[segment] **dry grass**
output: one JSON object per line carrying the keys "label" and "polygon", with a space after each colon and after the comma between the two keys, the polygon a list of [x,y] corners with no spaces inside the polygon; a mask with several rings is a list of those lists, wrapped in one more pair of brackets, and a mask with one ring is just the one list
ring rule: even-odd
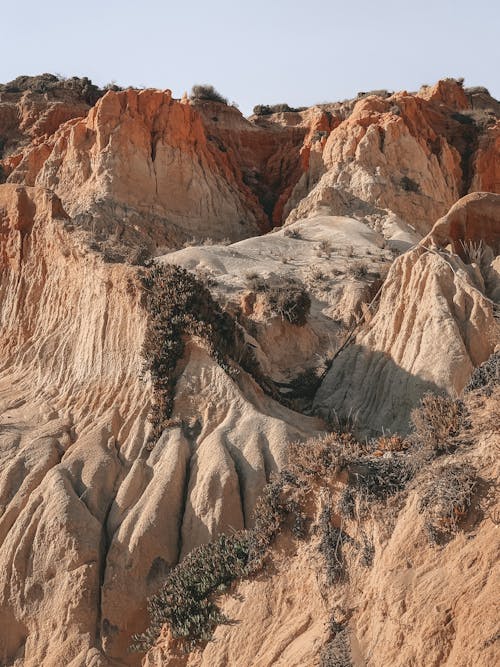
{"label": "dry grass", "polygon": [[432,454],[440,454],[450,451],[456,444],[455,439],[468,424],[466,410],[462,401],[430,393],[426,393],[421,400],[420,407],[413,410],[411,414],[411,418],[414,428],[412,439],[425,450]]}
{"label": "dry grass", "polygon": [[460,523],[467,513],[470,506],[474,490],[477,484],[477,477],[475,468],[468,463],[445,463],[431,469],[428,473],[421,492],[419,502],[419,511],[425,516],[425,525],[430,539],[435,542],[439,542],[444,538],[456,532]]}

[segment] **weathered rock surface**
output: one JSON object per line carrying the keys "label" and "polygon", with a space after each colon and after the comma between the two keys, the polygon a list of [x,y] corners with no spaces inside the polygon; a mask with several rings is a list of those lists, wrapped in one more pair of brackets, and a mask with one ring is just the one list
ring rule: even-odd
{"label": "weathered rock surface", "polygon": [[86,115],[91,107],[104,92],[100,90],[87,79],[74,78],[62,80],[53,75],[46,74],[38,77],[21,77],[7,84],[0,85],[0,165],[4,157],[4,169],[8,173],[19,163],[21,151],[31,144],[43,143],[58,129],[60,125],[68,120]]}
{"label": "weathered rock surface", "polygon": [[500,195],[488,192],[475,192],[459,200],[444,217],[437,221],[423,243],[424,246],[427,241],[431,241],[439,247],[444,248],[449,244],[455,253],[466,259],[468,249],[481,246],[488,247],[495,257],[500,254]]}
{"label": "weathered rock surface", "polygon": [[[350,663],[355,667],[370,665],[449,667],[489,666],[498,662],[498,637],[496,621],[499,546],[496,537],[499,499],[481,505],[481,493],[475,496],[475,506],[468,520],[454,538],[439,547],[429,542],[418,505],[422,482],[418,478],[400,510],[396,505],[374,510],[370,521],[361,527],[343,525],[338,514],[333,517],[334,525],[342,525],[355,544],[369,536],[373,540],[374,560],[367,568],[356,549],[344,552],[343,561],[348,573],[347,579],[328,586],[324,580],[324,563],[315,534],[306,542],[291,539],[289,532],[279,538],[273,550],[270,567],[254,580],[240,582],[231,593],[223,597],[221,607],[234,624],[218,626],[212,641],[204,648],[187,656],[176,650],[176,642],[165,631],[145,658],[144,667],[206,667],[232,665],[296,667],[320,665],[320,650],[328,640],[330,619],[345,620]],[[498,414],[500,397],[498,392],[485,403],[468,403],[473,423],[473,447],[445,460],[458,464],[465,460],[474,465],[485,486],[495,481],[499,473],[498,455],[499,424],[490,417]],[[321,496],[317,494],[314,501],[321,507]],[[333,656],[341,664],[339,652]]]}
{"label": "weathered rock surface", "polygon": [[11,160],[13,168],[8,177],[9,181],[51,188],[60,198],[69,214],[93,233],[98,240],[112,238],[115,247],[145,244],[150,251],[160,247],[178,247],[189,238],[238,239],[257,234],[269,228],[272,220],[281,217],[275,211],[279,198],[298,177],[301,170],[299,152],[308,132],[308,125],[315,126],[317,114],[309,114],[298,126],[282,127],[275,123],[265,129],[249,122],[235,108],[212,102],[187,103],[172,99],[171,91],[129,89],[122,92],[109,91],[84,118],[64,124],[46,142],[39,142]]}
{"label": "weathered rock surface", "polygon": [[188,349],[178,387],[175,416],[197,425],[191,436],[174,427],[149,451],[147,446],[150,385],[141,381],[141,346],[146,322],[133,267],[105,264],[100,256],[90,252],[74,231],[57,197],[51,191],[8,184],[0,187],[2,369],[0,375],[1,416],[0,539],[2,632],[0,636],[0,658],[5,665],[137,664],[139,657],[128,652],[131,634],[144,628],[146,597],[156,590],[162,575],[188,550],[221,531],[243,526],[268,475],[282,464],[287,441],[307,436],[320,427],[320,421],[298,415],[272,401],[243,373],[237,384],[195,344]]}
{"label": "weathered rock surface", "polygon": [[313,172],[301,178],[287,205],[289,222],[322,209],[338,215],[355,215],[374,225],[381,226],[390,212],[422,234],[427,233],[435,220],[442,216],[459,197],[476,188],[498,192],[497,174],[498,146],[496,141],[495,112],[486,118],[487,126],[481,127],[482,117],[475,118],[471,102],[461,86],[453,80],[445,80],[430,88],[425,88],[418,94],[398,93],[388,97],[372,96],[362,97],[355,105],[351,113],[329,135],[324,144],[318,143],[313,148],[316,154]]}
{"label": "weathered rock surface", "polygon": [[[240,320],[265,376],[288,397],[301,373],[322,369],[363,315],[366,326],[335,360],[314,401],[321,413],[356,417],[361,430],[405,429],[409,410],[428,387],[459,393],[474,366],[486,358],[498,341],[492,301],[500,296],[497,201],[493,194],[471,194],[446,213],[464,191],[480,186],[498,192],[497,126],[490,122],[462,120],[493,105],[485,92],[469,93],[450,81],[417,94],[363,96],[358,100],[245,120],[235,108],[211,102],[174,101],[169,91],[109,91],[102,97],[79,85],[62,86],[43,78],[0,89],[0,136],[6,138],[1,166],[8,182],[0,186],[0,663],[13,667],[138,665],[141,657],[127,652],[132,634],[146,627],[146,598],[156,591],[166,572],[194,547],[220,533],[250,524],[253,504],[270,474],[282,467],[289,442],[307,437],[325,427],[323,421],[273,401],[243,369],[232,378],[208,354],[201,341],[191,337],[179,362],[173,422],[156,443],[148,443],[151,385],[140,376],[146,319],[137,268],[120,260],[146,251],[208,278],[215,298]],[[239,655],[256,664],[312,664],[323,631],[313,574],[299,581],[300,560],[290,576],[290,603],[282,603],[288,587],[286,566],[278,568],[275,583],[251,582],[247,592],[258,601],[236,640],[223,633],[226,653],[219,655],[219,644],[207,648],[201,664],[238,664]],[[251,273],[258,278],[304,283],[312,302],[307,325],[298,328],[271,312]],[[481,267],[442,250],[450,242],[457,253],[463,238],[491,246]],[[375,317],[368,308],[393,257],[384,239],[401,251],[416,245],[439,217],[432,235],[393,263]],[[180,248],[189,238],[238,241]],[[295,409],[311,405],[300,385]],[[254,611],[272,620],[260,631]],[[265,637],[258,655],[248,637]],[[286,228],[261,235],[288,217]]]}
{"label": "weathered rock surface", "polygon": [[[315,398],[315,406],[325,415],[330,413],[353,420],[361,432],[406,431],[409,425],[409,415],[425,391],[444,392],[459,396],[474,367],[486,360],[500,341],[500,332],[495,318],[494,303],[485,293],[486,289],[479,269],[465,263],[456,255],[425,248],[425,242],[394,261],[384,285],[378,309],[372,321],[357,336],[353,344],[336,358]],[[459,201],[445,218],[438,221],[429,237],[443,246],[451,242],[458,246],[460,238],[497,244],[500,230],[500,196],[491,194],[475,193]]]}

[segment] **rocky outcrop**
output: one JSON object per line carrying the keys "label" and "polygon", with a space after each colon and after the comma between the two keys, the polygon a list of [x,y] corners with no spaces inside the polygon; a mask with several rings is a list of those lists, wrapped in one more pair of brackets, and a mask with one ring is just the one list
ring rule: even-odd
{"label": "rocky outcrop", "polygon": [[[461,393],[474,367],[488,358],[500,340],[500,333],[495,319],[494,302],[486,296],[484,281],[479,270],[463,262],[459,256],[425,248],[425,242],[397,259],[391,268],[383,288],[377,312],[371,322],[357,336],[353,344],[345,349],[334,361],[315,398],[315,406],[322,414],[353,420],[360,432],[408,431],[410,413],[425,392],[447,392],[453,395]],[[500,226],[500,196],[482,193],[468,196],[458,202],[442,220],[438,221],[430,237],[438,239],[441,245],[450,242],[458,246],[461,239],[498,243],[497,236]]]}
{"label": "rocky outcrop", "polygon": [[108,92],[90,112],[86,118],[63,126],[48,144],[36,147],[25,155],[16,170],[9,176],[9,180],[51,188],[61,199],[65,208],[72,217],[90,216],[99,233],[114,234],[116,242],[122,241],[139,243],[148,239],[158,245],[168,244],[169,237],[212,236],[220,240],[225,237],[236,239],[257,233],[265,228],[266,221],[254,196],[243,182],[241,173],[234,159],[209,138],[199,116],[189,104],[182,104],[173,100],[170,91],[137,91],[129,89],[123,92]]}
{"label": "rocky outcrop", "polygon": [[147,443],[150,428],[147,419],[151,395],[149,383],[141,380],[141,347],[146,320],[135,268],[106,262],[89,250],[52,191],[9,184],[0,186],[1,296],[0,444],[2,455],[0,474],[0,585],[1,607],[0,659],[5,665],[138,664],[139,657],[128,653],[131,634],[144,628],[146,598],[155,591],[162,576],[186,552],[223,530],[242,527],[249,519],[254,501],[271,472],[281,467],[287,442],[305,437],[320,427],[319,420],[298,415],[274,402],[243,372],[233,381],[195,341],[188,347],[178,379],[174,419],[193,426],[185,430],[172,426],[152,448]]}
{"label": "rocky outcrop", "polygon": [[[238,583],[218,598],[221,608],[231,622],[216,628],[213,641],[186,655],[166,627],[144,660],[144,667],[208,667],[214,665],[254,665],[260,667],[320,667],[322,650],[330,643],[330,664],[349,664],[358,667],[368,664],[405,667],[409,664],[466,667],[472,664],[487,667],[496,662],[498,636],[495,622],[497,561],[499,556],[498,541],[495,537],[499,507],[498,498],[485,501],[478,487],[470,510],[457,531],[439,546],[429,540],[420,503],[423,487],[428,479],[438,481],[433,463],[428,460],[418,471],[410,489],[388,505],[371,500],[368,515],[356,515],[350,519],[339,511],[344,484],[338,475],[321,479],[318,484],[324,488],[310,487],[306,512],[313,525],[305,539],[294,539],[287,528],[283,528],[270,554],[267,565],[259,575]],[[447,466],[474,465],[481,484],[493,484],[499,472],[496,450],[499,436],[498,422],[490,418],[498,413],[500,396],[498,389],[489,400],[482,401],[475,398],[466,401],[472,427],[468,432],[469,445],[444,458]],[[343,539],[331,546],[330,559],[345,572],[329,585],[325,576],[328,560],[318,538],[325,526],[322,511],[327,504],[333,508],[331,524],[342,529]]]}
{"label": "rocky outcrop", "polygon": [[[6,136],[2,168],[9,181],[0,188],[0,662],[10,667],[138,665],[141,657],[128,651],[131,635],[146,628],[146,599],[157,590],[166,573],[192,549],[219,534],[251,525],[253,506],[268,477],[283,466],[289,442],[306,439],[326,425],[309,411],[320,375],[362,318],[365,323],[354,342],[336,357],[316,396],[315,406],[323,415],[356,420],[361,431],[405,430],[409,411],[427,388],[459,393],[473,368],[490,354],[497,340],[493,302],[500,290],[495,194],[472,194],[446,212],[464,190],[481,183],[496,190],[496,125],[468,124],[469,112],[484,112],[485,94],[471,95],[450,81],[416,95],[362,95],[358,100],[245,120],[236,108],[209,101],[174,100],[169,90],[96,91],[79,82],[66,86],[43,77],[0,88],[0,135]],[[202,339],[186,335],[184,354],[176,366],[173,416],[156,443],[149,440],[152,385],[143,374],[142,344],[147,322],[139,269],[124,261],[132,252],[140,264],[149,254],[159,255],[158,262],[181,265],[207,281],[213,296],[234,318],[242,339],[228,374],[207,351]],[[248,636],[265,637],[260,655],[240,636],[220,658],[217,646],[207,648],[204,665],[235,659],[275,660],[290,665],[312,661],[321,635],[320,608],[312,574],[291,587],[313,605],[309,613],[290,603],[298,622],[285,628],[286,567],[270,588],[253,581],[247,591],[261,600],[243,627]],[[262,280],[283,290],[298,285],[309,293],[311,305],[305,326],[297,327],[270,305]],[[461,240],[488,243],[487,266],[445,251],[449,242],[458,253]],[[389,238],[396,251],[414,247],[438,217],[439,222],[425,242],[394,261],[373,320],[370,308],[394,255],[384,242]],[[243,358],[250,348],[258,364],[255,378],[243,370]],[[251,629],[257,609],[273,621],[264,632]],[[192,236],[206,244],[179,249]],[[286,228],[270,231],[288,216]],[[278,650],[273,639],[281,632]]]}
{"label": "rocky outcrop", "polygon": [[62,79],[49,74],[36,77],[21,76],[7,84],[0,85],[0,166],[3,162],[4,177],[17,165],[21,158],[21,152],[31,145],[46,141],[58,129],[60,125],[68,120],[86,115],[91,107],[104,92],[100,90],[87,78]]}
{"label": "rocky outcrop", "polygon": [[122,92],[108,92],[84,119],[68,123],[46,141],[39,142],[21,155],[11,158],[9,181],[51,188],[60,197],[67,212],[90,230],[95,238],[112,238],[115,247],[145,244],[151,252],[160,247],[177,247],[190,238],[204,238],[237,240],[269,229],[273,221],[279,224],[286,194],[302,173],[302,162],[299,153],[309,142],[310,129],[320,125],[325,116],[323,112],[305,114],[298,124],[283,127],[273,122],[264,127],[248,122],[237,109],[219,103],[200,101],[190,104],[173,100],[170,91],[138,91],[130,89]]}
{"label": "rocky outcrop", "polygon": [[382,225],[389,212],[411,225],[421,234],[427,233],[435,220],[442,216],[459,197],[483,182],[493,191],[497,191],[494,160],[492,156],[498,148],[493,139],[488,138],[494,130],[478,126],[468,98],[460,84],[453,80],[445,80],[416,94],[400,93],[383,97],[372,95],[359,99],[350,114],[329,135],[323,147],[320,143],[312,149],[317,153],[313,176],[302,176],[287,205],[289,222],[321,210],[327,210],[332,214],[355,215],[373,225]]}
{"label": "rocky outcrop", "polygon": [[481,245],[489,247],[495,256],[500,254],[500,195],[488,192],[475,192],[459,200],[444,217],[437,221],[422,245],[427,245],[429,240],[441,248],[450,245],[454,253],[460,255],[463,259],[467,259],[467,250],[470,245],[477,246]]}

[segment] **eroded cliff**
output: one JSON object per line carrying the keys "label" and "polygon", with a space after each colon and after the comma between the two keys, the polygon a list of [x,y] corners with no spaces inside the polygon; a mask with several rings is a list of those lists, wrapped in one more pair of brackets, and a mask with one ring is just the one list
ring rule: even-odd
{"label": "eroded cliff", "polygon": [[[289,444],[350,422],[360,432],[407,431],[410,413],[428,389],[460,393],[475,366],[486,360],[498,344],[500,195],[472,194],[455,204],[461,195],[478,188],[498,193],[498,110],[485,92],[466,92],[458,82],[446,81],[417,94],[369,95],[354,101],[243,118],[237,109],[214,101],[176,100],[168,90],[97,91],[81,79],[66,87],[43,77],[0,89],[0,132],[3,147],[0,209],[0,662],[14,666],[139,665],[143,656],[129,651],[132,636],[147,627],[146,605],[173,566],[189,552],[217,536],[251,526],[255,503],[271,474],[284,468]],[[151,320],[144,282],[153,255],[158,266],[179,265],[195,275],[234,324],[235,338],[226,364],[208,344],[201,329],[180,328],[184,351],[166,380],[174,404],[160,436],[154,440],[148,414],[157,399],[149,373],[144,372],[144,337]],[[261,664],[303,664],[315,659],[324,636],[314,572],[295,586],[295,574],[287,581],[285,554],[275,583],[249,582],[248,597],[268,596],[270,627],[254,631],[265,638]],[[196,664],[235,664],[258,659],[244,634],[224,634],[224,652],[208,647]],[[284,608],[298,609],[302,597],[308,601],[293,628],[286,625]],[[308,550],[291,566],[298,572]],[[432,577],[441,566],[431,561]],[[367,638],[362,653],[373,651]]]}

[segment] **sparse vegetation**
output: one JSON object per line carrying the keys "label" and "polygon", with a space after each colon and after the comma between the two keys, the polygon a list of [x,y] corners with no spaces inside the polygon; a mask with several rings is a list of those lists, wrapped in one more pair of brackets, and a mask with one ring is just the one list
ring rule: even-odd
{"label": "sparse vegetation", "polygon": [[308,107],[302,107],[294,108],[285,103],[279,103],[281,104],[267,105],[256,105],[253,109],[253,114],[258,116],[269,115],[276,113],[293,112],[297,112],[305,110]]}
{"label": "sparse vegetation", "polygon": [[[395,435],[385,435],[373,441],[358,443],[351,434],[332,433],[289,445],[289,462],[265,487],[255,507],[253,529],[219,537],[213,542],[196,549],[171,571],[162,588],[149,602],[150,626],[145,633],[135,638],[135,648],[145,650],[154,643],[163,624],[167,624],[173,635],[187,651],[210,640],[217,625],[231,622],[217,605],[217,599],[235,580],[253,576],[264,566],[275,538],[285,527],[299,540],[306,535],[310,524],[319,539],[318,548],[324,560],[324,573],[328,585],[338,584],[348,576],[349,550],[354,549],[359,554],[357,562],[364,567],[371,567],[375,554],[373,539],[363,523],[369,516],[390,519],[386,511],[397,512],[395,503],[379,504],[404,490],[420,471],[422,462],[412,440]],[[453,535],[470,506],[477,481],[476,470],[467,463],[430,464],[416,488],[420,494],[418,508],[424,516],[426,529],[431,539],[436,542]],[[321,665],[351,665],[350,646],[347,624],[332,622],[332,633],[321,655]],[[453,429],[456,412],[444,410],[442,402],[434,403],[427,395],[419,414],[425,426],[433,425],[437,414],[445,416],[448,426],[443,432],[444,436]],[[322,498],[322,510],[316,524],[311,497]],[[337,497],[334,516],[331,492],[339,483],[344,487]],[[358,538],[350,537],[350,522],[357,522]],[[436,439],[432,429],[431,443],[441,442],[441,435]]]}
{"label": "sparse vegetation", "polygon": [[421,400],[420,407],[412,411],[411,418],[414,428],[412,438],[419,446],[432,455],[448,452],[456,445],[454,440],[468,424],[466,409],[462,401],[430,393],[426,393]]}
{"label": "sparse vegetation", "polygon": [[204,100],[211,101],[223,104],[228,106],[228,99],[223,96],[215,89],[213,85],[207,84],[197,84],[192,87],[190,95],[190,99],[195,100]]}
{"label": "sparse vegetation", "polygon": [[309,272],[309,278],[313,283],[324,282],[328,281],[328,276],[323,270],[318,267],[312,266]]}
{"label": "sparse vegetation", "polygon": [[283,319],[296,326],[304,326],[307,322],[307,317],[310,311],[311,301],[309,295],[303,286],[294,281],[289,280],[288,285],[284,284],[271,286],[266,291],[266,297],[271,310],[273,311]]}
{"label": "sparse vegetation", "polygon": [[438,543],[447,538],[456,531],[460,522],[465,516],[470,506],[474,490],[477,484],[477,477],[475,468],[468,463],[445,463],[430,470],[419,500],[419,511],[425,516],[425,526],[430,540]]}
{"label": "sparse vegetation", "polygon": [[310,311],[311,302],[310,297],[305,288],[302,284],[291,278],[285,279],[278,279],[274,277],[266,280],[255,272],[250,272],[245,275],[247,286],[253,291],[259,293],[264,293],[268,307],[271,312],[292,324],[298,326],[303,326],[306,324],[308,315]]}
{"label": "sparse vegetation", "polygon": [[345,576],[345,566],[342,549],[345,542],[350,540],[349,536],[340,529],[332,524],[331,507],[328,502],[323,508],[320,516],[319,523],[320,537],[319,550],[325,560],[326,572],[326,581],[329,586],[339,582]]}
{"label": "sparse vegetation", "polygon": [[37,76],[29,76],[23,75],[5,84],[0,84],[0,92],[11,93],[20,93],[28,91],[36,93],[45,93],[59,89],[73,90],[85,101],[92,106],[106,91],[93,84],[89,78],[85,77],[63,77],[59,75],[45,73]]}
{"label": "sparse vegetation", "polygon": [[229,372],[228,357],[233,348],[236,335],[235,323],[229,315],[223,312],[218,304],[213,300],[209,291],[194,275],[176,266],[168,265],[156,265],[145,272],[143,280],[148,314],[148,324],[143,346],[143,354],[145,361],[145,370],[150,372],[154,391],[154,400],[150,417],[153,428],[152,438],[156,439],[161,435],[165,420],[170,418],[172,411],[175,386],[175,374],[177,363],[183,354],[186,336],[196,336],[202,339],[211,355]]}
{"label": "sparse vegetation", "polygon": [[400,187],[407,192],[411,192],[418,193],[420,192],[420,187],[418,183],[412,179],[407,176],[403,176],[400,180]]}
{"label": "sparse vegetation", "polygon": [[357,280],[361,280],[367,277],[368,273],[368,267],[366,263],[360,260],[358,261],[354,261],[349,264],[347,272],[349,276]]}
{"label": "sparse vegetation", "polygon": [[326,368],[327,367],[321,366],[319,367],[311,367],[306,369],[295,377],[289,384],[290,393],[286,395],[290,398],[304,398],[312,400],[318,388]]}
{"label": "sparse vegetation", "polygon": [[461,242],[462,247],[466,262],[470,264],[475,263],[480,269],[484,269],[484,264],[486,252],[486,248],[482,240],[476,242],[469,240],[470,241]]}
{"label": "sparse vegetation", "polygon": [[323,239],[318,245],[316,249],[316,255],[319,257],[323,257],[330,258],[330,257],[334,250],[332,245],[330,241]]}
{"label": "sparse vegetation", "polygon": [[348,629],[346,625],[338,622],[332,617],[329,624],[329,639],[322,650],[320,658],[320,667],[352,667],[352,663],[350,643]]}
{"label": "sparse vegetation", "polygon": [[481,390],[482,393],[488,396],[492,393],[494,387],[500,385],[500,352],[495,352],[482,364],[474,370],[465,388],[465,392],[469,392],[477,390]]}
{"label": "sparse vegetation", "polygon": [[300,230],[298,228],[294,228],[286,227],[283,233],[285,237],[296,239],[300,239],[302,238]]}

